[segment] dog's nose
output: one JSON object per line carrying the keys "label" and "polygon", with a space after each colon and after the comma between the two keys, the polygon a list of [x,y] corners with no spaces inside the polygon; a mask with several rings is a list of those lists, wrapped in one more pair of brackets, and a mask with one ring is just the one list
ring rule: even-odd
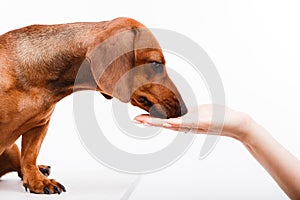
{"label": "dog's nose", "polygon": [[188,110],[185,104],[183,103],[181,103],[180,109],[181,111],[180,116],[182,116],[186,114],[187,114]]}

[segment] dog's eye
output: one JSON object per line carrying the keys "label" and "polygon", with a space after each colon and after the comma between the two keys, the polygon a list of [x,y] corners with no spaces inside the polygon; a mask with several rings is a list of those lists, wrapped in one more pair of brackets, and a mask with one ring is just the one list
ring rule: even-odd
{"label": "dog's eye", "polygon": [[145,106],[151,107],[153,105],[146,97],[142,96],[140,97],[139,97],[138,101],[144,105]]}
{"label": "dog's eye", "polygon": [[163,64],[162,64],[158,62],[152,62],[151,66],[153,70],[157,73],[159,73],[163,72],[164,68],[163,69]]}

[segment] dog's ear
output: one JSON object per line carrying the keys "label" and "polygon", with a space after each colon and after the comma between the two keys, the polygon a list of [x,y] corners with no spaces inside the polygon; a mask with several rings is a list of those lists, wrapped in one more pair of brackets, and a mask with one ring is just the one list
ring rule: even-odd
{"label": "dog's ear", "polygon": [[134,45],[137,32],[136,30],[131,29],[116,33],[106,38],[99,41],[99,43],[90,49],[88,51],[86,56],[90,63],[91,71],[94,79],[100,89],[106,98],[116,97],[123,102],[129,102],[131,94],[132,78],[128,75],[135,64],[135,58]]}
{"label": "dog's ear", "polygon": [[103,92],[101,88],[99,88],[95,81],[91,71],[91,64],[90,60],[86,58],[81,64],[81,65],[78,72],[77,71],[76,79],[74,83],[74,89],[81,89],[85,88],[94,89],[98,91],[107,99],[112,99],[112,96],[108,95]]}

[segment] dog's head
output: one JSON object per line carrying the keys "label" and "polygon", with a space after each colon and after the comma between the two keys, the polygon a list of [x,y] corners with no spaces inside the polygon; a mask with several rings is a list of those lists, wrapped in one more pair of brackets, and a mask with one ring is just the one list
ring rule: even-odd
{"label": "dog's head", "polygon": [[163,118],[179,117],[187,113],[187,109],[177,89],[169,77],[166,70],[164,57],[161,49],[157,41],[151,32],[141,24],[135,20],[124,18],[111,21],[107,26],[104,33],[107,37],[105,38],[99,38],[100,43],[88,51],[87,58],[90,60],[92,73],[97,83],[98,89],[106,98],[116,97],[123,102],[130,102],[132,105],[137,106],[149,112],[151,116]]}

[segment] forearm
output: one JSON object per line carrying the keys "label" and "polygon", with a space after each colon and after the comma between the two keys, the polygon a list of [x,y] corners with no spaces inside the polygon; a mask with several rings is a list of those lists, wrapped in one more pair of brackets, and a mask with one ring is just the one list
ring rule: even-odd
{"label": "forearm", "polygon": [[268,172],[274,179],[287,195],[292,199],[300,199],[300,161],[290,153],[281,145],[262,127],[254,122],[252,122],[247,135],[242,142],[246,147],[249,151],[256,159]]}

